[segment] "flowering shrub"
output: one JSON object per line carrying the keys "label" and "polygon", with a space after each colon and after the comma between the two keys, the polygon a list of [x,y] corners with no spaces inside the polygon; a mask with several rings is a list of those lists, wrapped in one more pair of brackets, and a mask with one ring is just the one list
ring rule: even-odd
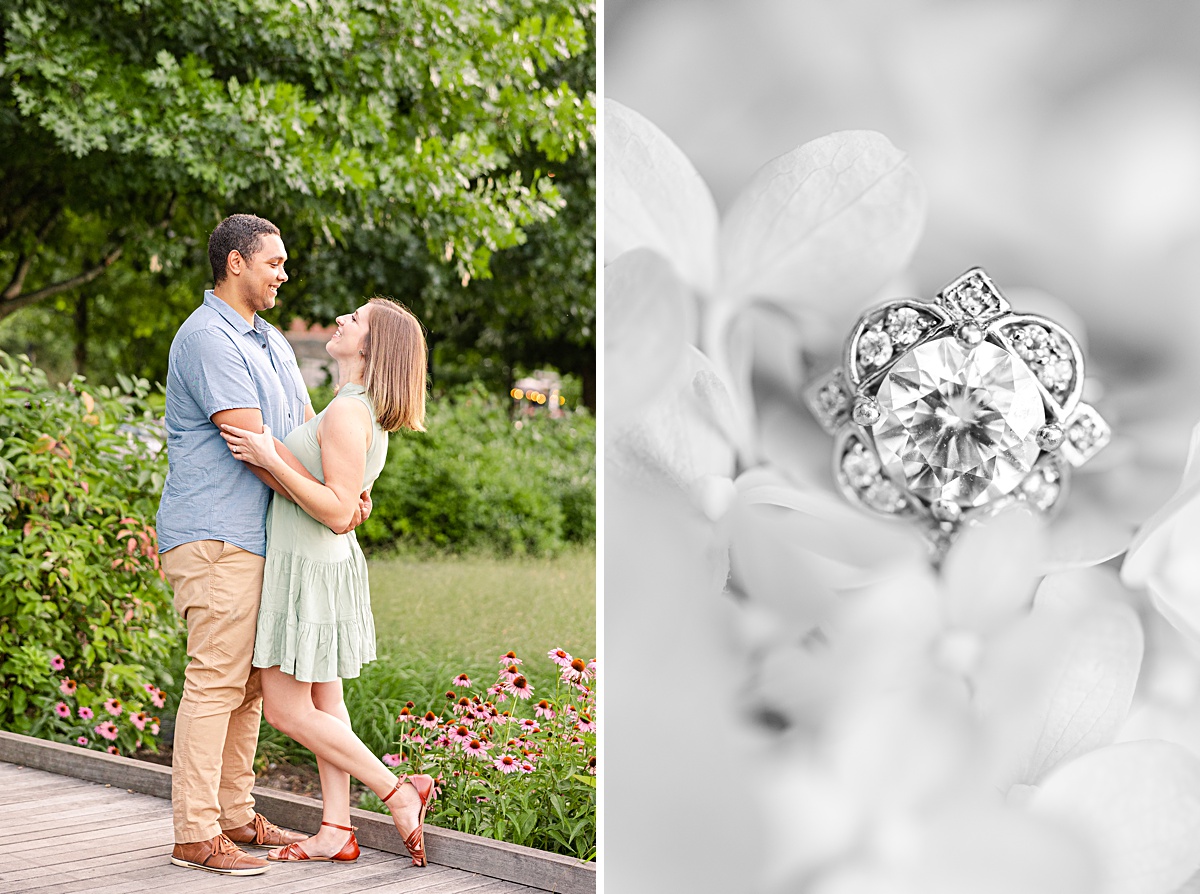
{"label": "flowering shrub", "polygon": [[[33,734],[115,754],[131,754],[143,747],[156,752],[161,719],[153,713],[166,707],[167,694],[152,683],[143,683],[140,698],[125,702],[82,684],[69,677],[62,677],[51,693],[38,693],[33,700],[40,710],[29,731]],[[51,659],[50,668],[59,673],[66,670],[65,661],[58,654]],[[107,679],[105,689],[119,688]],[[119,677],[129,675],[118,671]]]}
{"label": "flowering shrub", "polygon": [[586,413],[572,413],[558,420],[545,416],[520,420],[520,428],[510,419],[507,405],[475,383],[430,406],[429,430],[418,437],[393,436],[389,443],[389,459],[373,489],[374,511],[357,533],[364,546],[381,547],[403,542],[457,551],[487,549],[502,555],[542,555],[555,553],[570,543],[588,543],[595,538],[595,419]]}
{"label": "flowering shrub", "polygon": [[[590,860],[596,857],[596,664],[555,648],[548,656],[560,667],[553,695],[538,695],[521,669],[522,662],[512,651],[501,657],[498,679],[485,689],[462,673],[453,679],[442,713],[420,713],[410,701],[396,717],[401,729],[397,752],[383,755],[384,762],[411,774],[428,773],[436,778],[440,795],[428,814],[435,825]],[[373,794],[367,794],[361,806],[382,811],[386,809]]]}
{"label": "flowering shrub", "polygon": [[125,380],[119,388],[86,389],[82,377],[54,389],[41,371],[0,352],[0,726],[19,732],[83,736],[52,711],[64,669],[75,682],[71,712],[77,719],[79,707],[93,711],[110,699],[140,708],[148,679],[170,682],[172,656],[182,656],[181,627],[160,572],[153,519],[166,465],[165,453],[155,438],[147,382]]}

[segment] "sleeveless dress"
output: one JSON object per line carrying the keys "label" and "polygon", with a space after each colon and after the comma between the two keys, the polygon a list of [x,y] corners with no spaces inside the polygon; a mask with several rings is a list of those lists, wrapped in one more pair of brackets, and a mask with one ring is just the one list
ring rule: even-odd
{"label": "sleeveless dress", "polygon": [[[366,562],[353,531],[338,536],[289,500],[273,494],[267,517],[267,543],[262,592],[252,664],[257,668],[276,666],[303,682],[324,682],[357,677],[361,666],[375,658],[375,633],[370,604]],[[361,400],[370,411],[374,426],[366,458],[362,491],[376,480],[386,460],[388,435],[379,424],[369,398],[361,385],[343,385],[335,400]],[[294,430],[282,441],[313,476],[324,483],[320,446],[315,433],[325,410]]]}

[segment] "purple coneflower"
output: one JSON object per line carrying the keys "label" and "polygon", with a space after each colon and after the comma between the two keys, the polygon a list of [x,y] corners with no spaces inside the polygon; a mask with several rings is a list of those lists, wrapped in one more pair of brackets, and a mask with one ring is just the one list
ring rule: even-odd
{"label": "purple coneflower", "polygon": [[494,761],[494,766],[502,772],[506,774],[519,771],[519,765],[515,758],[507,754],[501,756]]}
{"label": "purple coneflower", "polygon": [[71,711],[69,707],[65,703],[60,701],[55,705],[54,710],[58,717],[65,719],[70,717]]}
{"label": "purple coneflower", "polygon": [[112,741],[116,739],[118,735],[117,727],[110,721],[106,720],[94,727],[94,732],[107,740]]}
{"label": "purple coneflower", "polygon": [[60,692],[65,696],[73,696],[77,689],[77,684],[75,680],[71,679],[63,679],[60,684],[59,687]]}
{"label": "purple coneflower", "polygon": [[55,655],[50,662],[50,668],[54,671],[62,671],[65,667],[65,660],[59,655]]}
{"label": "purple coneflower", "polygon": [[94,719],[94,714],[91,708],[84,706],[78,707],[78,715],[81,719],[86,720]]}
{"label": "purple coneflower", "polygon": [[123,709],[121,702],[115,698],[111,698],[103,703],[103,708],[111,715],[118,716],[122,713]]}
{"label": "purple coneflower", "polygon": [[548,657],[557,664],[563,667],[569,667],[572,660],[572,656],[564,650],[560,649],[553,649],[548,652]]}

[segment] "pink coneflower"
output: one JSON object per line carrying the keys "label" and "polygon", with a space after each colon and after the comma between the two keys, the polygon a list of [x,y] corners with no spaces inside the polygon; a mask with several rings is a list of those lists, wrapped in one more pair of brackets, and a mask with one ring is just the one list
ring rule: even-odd
{"label": "pink coneflower", "polygon": [[57,672],[65,669],[65,660],[59,655],[55,655],[50,662],[50,666],[51,670]]}
{"label": "pink coneflower", "polygon": [[94,714],[91,708],[84,706],[78,707],[78,715],[81,719],[86,720],[94,719]]}
{"label": "pink coneflower", "polygon": [[486,755],[487,751],[487,746],[478,739],[470,739],[463,747],[465,752],[470,755],[477,757],[482,757]]}
{"label": "pink coneflower", "polygon": [[102,704],[104,708],[111,716],[118,716],[122,713],[123,709],[121,702],[115,698],[111,698]]}
{"label": "pink coneflower", "polygon": [[384,764],[390,767],[394,767],[399,765],[403,759],[400,755],[389,753],[383,755],[381,759]]}
{"label": "pink coneflower", "polygon": [[503,773],[508,774],[519,770],[519,765],[515,758],[506,754],[495,760],[493,765]]}
{"label": "pink coneflower", "polygon": [[519,665],[523,662],[516,656],[515,652],[510,650],[510,651],[501,656],[498,662],[502,665]]}
{"label": "pink coneflower", "polygon": [[149,726],[149,730],[150,734],[156,736],[159,734],[160,726],[159,722],[152,722]]}
{"label": "pink coneflower", "polygon": [[419,725],[427,729],[435,729],[441,722],[441,718],[436,715],[432,711],[428,711],[424,716],[417,721]]}
{"label": "pink coneflower", "polygon": [[71,717],[71,710],[65,703],[60,701],[54,707],[55,713],[61,718],[65,719]]}
{"label": "pink coneflower", "polygon": [[591,658],[587,664],[587,671],[591,677],[595,677],[597,672],[597,662],[595,658]]}
{"label": "pink coneflower", "polygon": [[410,707],[406,706],[406,707],[401,708],[396,720],[397,723],[416,720]]}
{"label": "pink coneflower", "polygon": [[465,725],[459,725],[452,728],[449,734],[449,738],[453,743],[467,742],[472,739],[471,730]]}
{"label": "pink coneflower", "polygon": [[149,719],[148,715],[143,712],[138,712],[138,713],[130,715],[130,722],[140,731],[144,730]]}
{"label": "pink coneflower", "polygon": [[596,775],[597,769],[597,759],[594,755],[589,757],[586,765],[588,774]]}
{"label": "pink coneflower", "polygon": [[104,738],[110,741],[114,741],[118,735],[117,727],[110,721],[106,720],[94,727],[94,732]]}
{"label": "pink coneflower", "polygon": [[90,742],[86,736],[79,736],[76,740],[77,745],[85,746]]}
{"label": "pink coneflower", "polygon": [[539,701],[535,707],[535,716],[541,718],[551,720],[555,717],[555,712],[548,701],[544,699]]}
{"label": "pink coneflower", "polygon": [[518,698],[523,699],[530,698],[533,692],[533,688],[524,676],[518,675],[507,684],[506,688]]}
{"label": "pink coneflower", "polygon": [[564,650],[560,649],[553,649],[548,652],[548,657],[557,664],[562,667],[568,667],[572,660],[572,656]]}
{"label": "pink coneflower", "polygon": [[472,684],[470,678],[464,673],[456,676],[453,681],[452,685],[462,688],[469,688]]}
{"label": "pink coneflower", "polygon": [[530,773],[534,771],[534,764],[527,760],[521,761],[520,769],[526,773]]}
{"label": "pink coneflower", "polygon": [[72,679],[63,679],[60,684],[59,687],[60,692],[65,696],[72,696],[76,693],[77,687],[76,681]]}
{"label": "pink coneflower", "polygon": [[161,690],[156,688],[151,694],[151,701],[154,706],[158,708],[161,708],[165,706],[165,693]]}
{"label": "pink coneflower", "polygon": [[452,690],[448,690],[445,694],[446,699],[453,702],[458,697],[456,692]]}
{"label": "pink coneflower", "polygon": [[111,745],[106,749],[108,754],[115,755],[119,755],[119,751],[115,745]]}
{"label": "pink coneflower", "polygon": [[571,745],[583,746],[585,743],[583,739],[578,736],[572,735],[568,741]]}
{"label": "pink coneflower", "polygon": [[524,731],[531,734],[537,733],[541,731],[535,720],[528,718],[526,718],[521,721],[521,725]]}
{"label": "pink coneflower", "polygon": [[578,720],[577,727],[581,732],[594,732],[596,729],[596,725],[589,714],[580,712]]}
{"label": "pink coneflower", "polygon": [[453,708],[454,713],[460,715],[464,714],[472,710],[472,703],[470,699],[465,696],[458,699]]}
{"label": "pink coneflower", "polygon": [[451,743],[451,739],[446,733],[442,733],[433,740],[432,747],[436,749],[446,749]]}

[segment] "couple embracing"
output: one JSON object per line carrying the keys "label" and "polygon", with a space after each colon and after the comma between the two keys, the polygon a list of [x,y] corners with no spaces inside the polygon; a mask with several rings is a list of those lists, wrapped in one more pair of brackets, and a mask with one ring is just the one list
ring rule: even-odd
{"label": "couple embracing", "polygon": [[[350,776],[356,777],[384,800],[415,865],[426,865],[422,823],[435,786],[430,776],[397,776],[356,737],[343,699],[341,679],[358,676],[361,665],[376,657],[365,561],[352,531],[371,511],[369,492],[386,459],[388,433],[402,428],[423,431],[427,353],[422,327],[409,310],[380,297],[337,319],[338,327],[325,348],[338,365],[338,397],[315,415],[291,348],[277,330],[256,315],[274,306],[278,289],[287,280],[285,247],[276,225],[253,215],[235,214],[221,222],[208,240],[214,287],[179,330],[170,351],[166,396],[169,468],[157,519],[162,565],[186,624],[188,662],[173,740],[174,865],[236,875],[265,872],[269,863],[238,846],[268,847],[267,860],[355,860],[360,852],[350,822]],[[322,827],[311,837],[279,828],[255,811],[251,790],[260,716],[317,756],[323,799]]]}

